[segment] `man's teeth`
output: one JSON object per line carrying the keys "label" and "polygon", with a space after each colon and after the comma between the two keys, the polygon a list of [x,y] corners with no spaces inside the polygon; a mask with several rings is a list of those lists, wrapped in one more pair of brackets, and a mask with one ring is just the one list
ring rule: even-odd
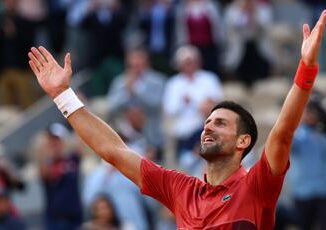
{"label": "man's teeth", "polygon": [[206,142],[210,142],[214,141],[213,138],[208,137],[203,140]]}

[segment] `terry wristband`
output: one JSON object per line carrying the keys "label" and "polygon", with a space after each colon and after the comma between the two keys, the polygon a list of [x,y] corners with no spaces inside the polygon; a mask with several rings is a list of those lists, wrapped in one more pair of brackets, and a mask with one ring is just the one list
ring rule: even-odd
{"label": "terry wristband", "polygon": [[311,89],[313,87],[316,76],[318,72],[318,66],[317,64],[311,67],[305,65],[303,61],[301,59],[295,76],[295,77],[294,81],[296,85],[302,89],[307,90]]}
{"label": "terry wristband", "polygon": [[73,113],[77,110],[83,107],[84,107],[84,105],[79,99],[72,89],[70,88],[68,88],[68,89],[64,91],[53,100],[63,115],[63,116],[67,118]]}

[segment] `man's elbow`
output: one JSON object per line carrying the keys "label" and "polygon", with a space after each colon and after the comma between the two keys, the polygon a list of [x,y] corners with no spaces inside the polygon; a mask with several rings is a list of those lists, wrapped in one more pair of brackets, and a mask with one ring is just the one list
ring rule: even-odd
{"label": "man's elbow", "polygon": [[120,147],[116,147],[112,148],[111,146],[103,146],[103,147],[99,149],[96,151],[101,158],[107,162],[114,166],[116,162],[119,157],[119,155],[121,155],[123,151],[126,151],[126,147],[124,146]]}
{"label": "man's elbow", "polygon": [[288,130],[286,131],[279,131],[275,130],[271,132],[271,139],[272,139],[278,143],[279,145],[286,146],[290,146],[292,142],[294,134],[294,132]]}

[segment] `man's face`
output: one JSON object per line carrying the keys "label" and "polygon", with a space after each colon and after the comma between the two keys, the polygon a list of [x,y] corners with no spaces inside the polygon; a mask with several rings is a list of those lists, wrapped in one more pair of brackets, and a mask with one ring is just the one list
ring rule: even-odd
{"label": "man's face", "polygon": [[221,108],[214,111],[210,115],[205,122],[204,129],[201,135],[201,144],[200,155],[205,159],[209,161],[215,159],[220,156],[225,155],[230,155],[234,153],[236,148],[236,144],[238,137],[237,129],[238,121],[238,116],[235,112],[225,109]]}
{"label": "man's face", "polygon": [[145,70],[146,70],[148,66],[148,62],[147,55],[144,53],[140,51],[133,51],[127,55],[127,59],[126,59],[129,70],[133,72],[135,74],[140,74]]}
{"label": "man's face", "polygon": [[196,71],[199,69],[199,62],[196,57],[188,57],[181,61],[180,66],[180,71],[184,73],[184,74],[191,75]]}
{"label": "man's face", "polygon": [[64,142],[62,138],[51,135],[48,134],[47,142],[48,146],[48,147],[54,155],[52,156],[55,157],[61,157],[63,155],[64,151]]}

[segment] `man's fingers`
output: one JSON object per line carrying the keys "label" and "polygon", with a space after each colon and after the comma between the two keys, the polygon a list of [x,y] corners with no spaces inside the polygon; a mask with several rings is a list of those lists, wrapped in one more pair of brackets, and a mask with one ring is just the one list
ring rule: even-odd
{"label": "man's fingers", "polygon": [[310,28],[308,24],[304,24],[303,27],[303,37],[305,41],[310,35]]}
{"label": "man's fingers", "polygon": [[326,23],[326,10],[324,10],[321,14],[319,19],[319,23],[320,21],[324,26]]}
{"label": "man's fingers", "polygon": [[30,66],[35,75],[37,76],[40,71],[31,59],[29,62],[29,64]]}
{"label": "man's fingers", "polygon": [[64,69],[67,71],[71,72],[72,71],[71,66],[71,58],[70,53],[67,53],[65,57]]}
{"label": "man's fingers", "polygon": [[31,62],[32,60],[35,66],[35,68],[36,66],[38,70],[40,70],[42,66],[41,64],[32,52],[30,52],[29,51],[28,56],[31,60]]}
{"label": "man's fingers", "polygon": [[53,57],[47,49],[46,49],[42,46],[41,45],[38,49],[43,56],[44,58],[45,56],[46,61],[49,62],[54,62],[56,63],[55,59]]}
{"label": "man's fingers", "polygon": [[43,55],[41,54],[39,50],[34,47],[32,47],[31,50],[34,55],[39,63],[43,66],[47,63],[47,61]]}

